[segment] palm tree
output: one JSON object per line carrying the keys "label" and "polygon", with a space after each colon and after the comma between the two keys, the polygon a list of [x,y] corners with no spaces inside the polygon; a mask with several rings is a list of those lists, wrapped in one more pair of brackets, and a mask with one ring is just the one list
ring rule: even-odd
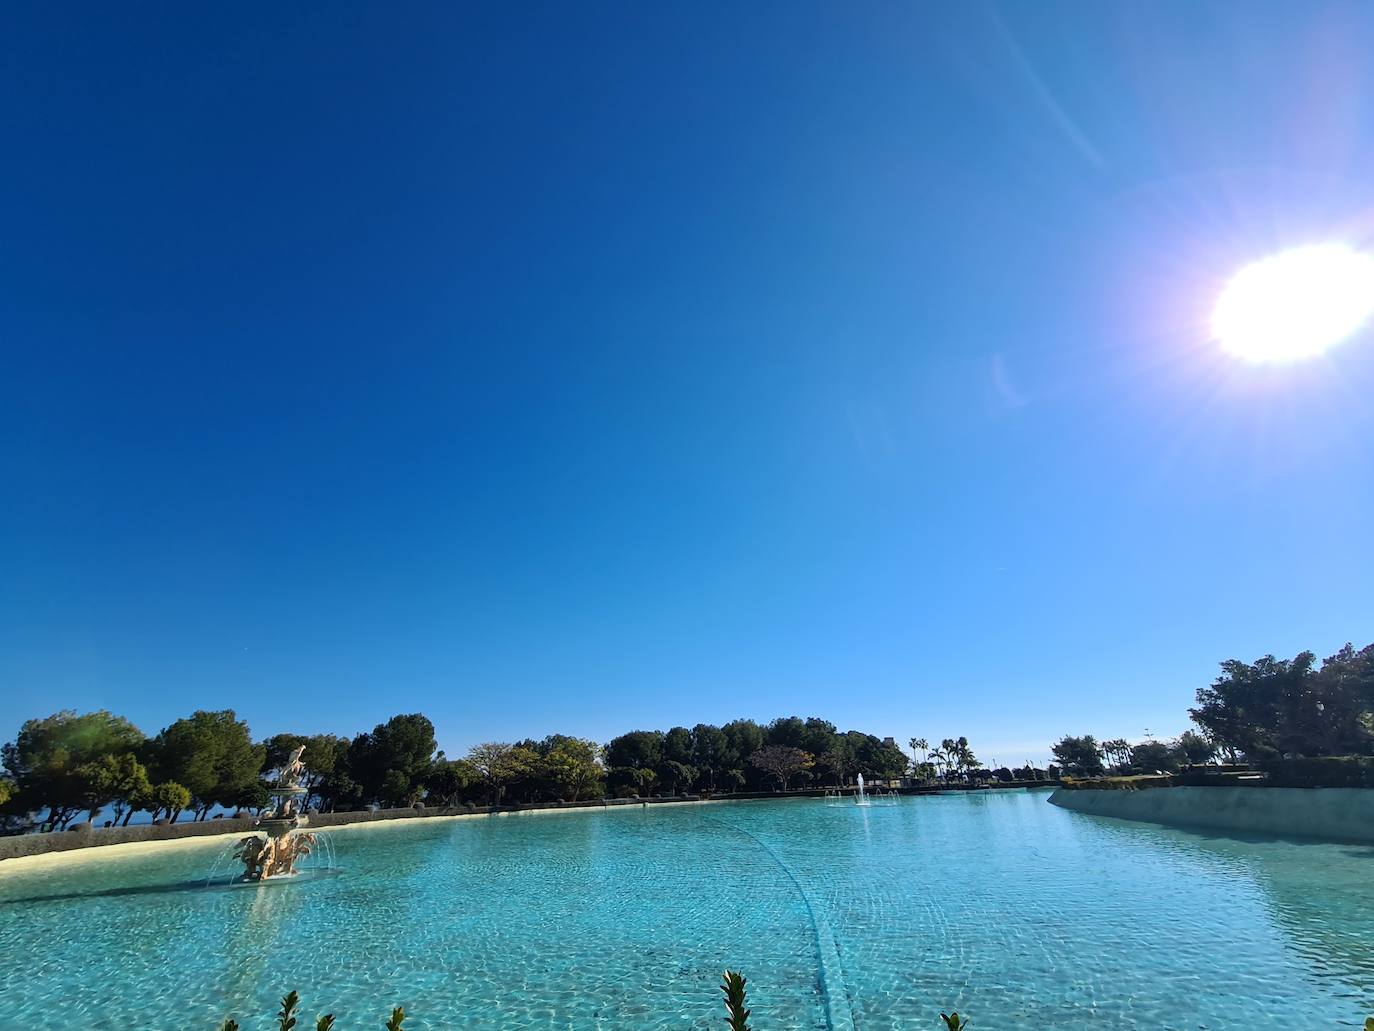
{"label": "palm tree", "polygon": [[922,755],[922,762],[927,761],[929,750],[929,742],[924,738],[913,738],[909,740],[909,745],[913,751],[920,751]]}
{"label": "palm tree", "polygon": [[928,757],[929,761],[933,763],[940,771],[941,776],[946,775],[948,764],[948,759],[945,753],[941,750],[937,748],[930,751]]}
{"label": "palm tree", "polygon": [[948,769],[952,769],[956,774],[961,772],[962,766],[960,751],[958,743],[954,738],[947,738],[942,740],[940,748],[944,755]]}

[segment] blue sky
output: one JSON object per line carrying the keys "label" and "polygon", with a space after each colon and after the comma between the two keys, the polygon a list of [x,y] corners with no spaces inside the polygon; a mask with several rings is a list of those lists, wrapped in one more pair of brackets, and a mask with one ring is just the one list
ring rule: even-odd
{"label": "blue sky", "polygon": [[1040,757],[1062,732],[1176,733],[1219,660],[1373,639],[1374,340],[1364,337],[1302,366],[1248,367],[1209,343],[1206,318],[1221,285],[1242,264],[1293,243],[1374,244],[1374,8],[1361,4],[1081,3],[251,6],[189,14],[175,5],[10,8],[3,43],[0,269],[0,734],[60,707],[116,709],[151,731],[194,708],[235,707],[261,735],[287,730],[353,733],[400,711],[429,713],[450,753],[482,740],[812,713],[898,739],[966,734],[985,759]]}

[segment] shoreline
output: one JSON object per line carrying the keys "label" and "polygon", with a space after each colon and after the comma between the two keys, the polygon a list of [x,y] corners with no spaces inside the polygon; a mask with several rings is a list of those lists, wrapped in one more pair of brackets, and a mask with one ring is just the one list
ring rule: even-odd
{"label": "shoreline", "polygon": [[[225,845],[225,839],[258,832],[251,821],[225,819],[195,824],[170,824],[159,827],[113,828],[88,831],[65,831],[0,839],[0,879],[7,871],[18,872],[154,854],[163,851]],[[502,818],[591,811],[641,810],[651,807],[721,804],[727,802],[810,797],[795,793],[734,798],[685,798],[598,800],[594,802],[529,804],[517,806],[450,808],[426,810],[402,809],[313,815],[303,830],[333,833],[337,831],[387,827],[413,827],[424,821],[448,821],[495,817]],[[94,840],[69,843],[62,838],[66,835],[84,838],[113,830],[162,832],[123,840]],[[18,855],[3,855],[6,842],[35,840],[42,844]]]}
{"label": "shoreline", "polygon": [[[0,878],[7,871],[29,870],[83,858],[139,856],[166,847],[193,847],[198,843],[222,845],[227,837],[254,834],[256,820],[224,818],[203,822],[107,828],[90,828],[0,837]],[[573,802],[531,803],[513,805],[386,809],[312,814],[305,830],[332,832],[349,828],[408,825],[427,820],[452,820],[476,817],[505,817],[593,810],[643,809],[655,806],[677,806],[749,801],[826,797],[825,788],[810,788],[779,792],[740,792],[704,797],[689,795],[648,798],[602,799]],[[966,794],[990,790],[1027,790],[1054,787],[1053,783],[1033,782],[992,787],[928,786],[889,789],[900,795]]]}

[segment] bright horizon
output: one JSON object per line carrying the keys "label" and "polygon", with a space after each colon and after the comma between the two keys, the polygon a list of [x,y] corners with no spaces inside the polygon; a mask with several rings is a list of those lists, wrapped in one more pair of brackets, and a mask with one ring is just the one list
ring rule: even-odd
{"label": "bright horizon", "polygon": [[[0,740],[57,709],[112,709],[151,733],[195,709],[234,708],[260,739],[281,732],[357,734],[397,713],[425,712],[450,756],[478,742],[568,733],[603,741],[625,731],[799,714],[898,740],[966,735],[984,763],[1044,762],[1062,734],[1174,737],[1220,662],[1374,641],[1373,335],[1351,299],[1348,339],[1303,361],[1249,362],[1215,340],[1214,308],[1241,269],[1296,248],[1332,245],[1374,253],[1374,125],[1366,116],[1374,9],[1348,5],[1165,4],[841,8],[763,3],[710,19],[687,7],[438,7],[204,11],[30,8],[11,12],[0,102],[9,131],[0,390]],[[1264,289],[1233,325],[1265,328]]]}

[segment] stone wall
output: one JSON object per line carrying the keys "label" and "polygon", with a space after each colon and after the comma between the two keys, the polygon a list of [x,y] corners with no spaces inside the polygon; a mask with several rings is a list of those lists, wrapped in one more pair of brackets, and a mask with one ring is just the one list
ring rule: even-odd
{"label": "stone wall", "polygon": [[1199,787],[1181,786],[1133,790],[1056,790],[1048,800],[1055,805],[1080,813],[1191,828],[1315,838],[1374,844],[1374,789],[1358,788]]}

